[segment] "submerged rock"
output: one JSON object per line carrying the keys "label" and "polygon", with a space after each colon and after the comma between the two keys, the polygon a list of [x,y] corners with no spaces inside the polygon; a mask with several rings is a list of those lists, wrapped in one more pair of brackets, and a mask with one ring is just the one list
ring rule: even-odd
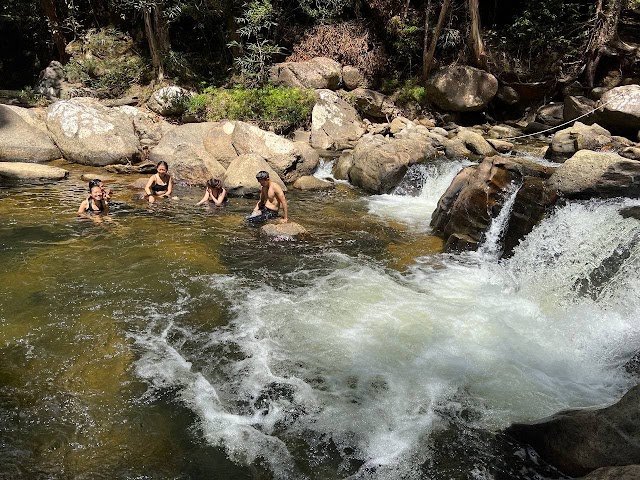
{"label": "submerged rock", "polygon": [[261,233],[275,240],[292,240],[298,237],[303,236],[308,234],[308,231],[304,227],[297,223],[290,221],[286,223],[269,223],[261,227]]}

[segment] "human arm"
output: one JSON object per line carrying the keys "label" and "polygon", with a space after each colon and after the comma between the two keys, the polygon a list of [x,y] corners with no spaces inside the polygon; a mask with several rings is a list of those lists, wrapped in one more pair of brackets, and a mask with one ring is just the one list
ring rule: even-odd
{"label": "human arm", "polygon": [[81,214],[85,213],[88,209],[88,200],[85,199],[80,205],[80,206],[77,213],[80,214]]}
{"label": "human arm", "polygon": [[149,178],[147,183],[145,187],[145,193],[149,196],[153,195],[152,194],[151,188],[155,181],[155,175],[154,175]]}
{"label": "human arm", "polygon": [[216,206],[220,206],[224,203],[226,196],[226,191],[223,187],[217,197],[212,196],[213,201]]}
{"label": "human arm", "polygon": [[261,189],[260,197],[254,209],[254,212],[259,212],[264,207],[267,193],[265,187]]}
{"label": "human arm", "polygon": [[288,207],[286,199],[283,191],[278,184],[278,188],[275,191],[276,196],[283,208],[283,216],[282,223],[286,223],[288,220]]}
{"label": "human arm", "polygon": [[169,178],[167,191],[162,195],[169,198],[172,192],[173,184],[172,177],[170,176]]}
{"label": "human arm", "polygon": [[196,205],[200,205],[204,203],[208,200],[209,195],[209,191],[207,190],[205,190],[205,193],[203,197]]}

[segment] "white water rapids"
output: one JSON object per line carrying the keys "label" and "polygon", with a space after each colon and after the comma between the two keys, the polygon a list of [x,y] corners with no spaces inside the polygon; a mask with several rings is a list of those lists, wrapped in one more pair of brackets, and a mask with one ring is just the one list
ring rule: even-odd
{"label": "white water rapids", "polygon": [[[303,269],[291,275],[309,279],[304,286],[281,290],[264,286],[248,288],[242,279],[219,275],[192,279],[223,295],[233,306],[231,324],[215,331],[197,332],[179,321],[195,299],[186,296],[169,317],[148,312],[149,329],[135,338],[145,353],[137,364],[137,373],[156,387],[176,389],[179,399],[199,417],[199,435],[243,465],[262,459],[276,478],[420,478],[419,466],[428,460],[430,439],[467,409],[477,413],[469,422],[475,428],[495,431],[514,422],[540,418],[568,408],[606,404],[619,398],[631,382],[620,366],[640,347],[640,279],[639,220],[623,218],[618,212],[622,206],[639,205],[629,200],[571,202],[546,219],[520,244],[512,258],[499,262],[475,253],[419,259],[407,274],[393,273],[375,264],[329,252],[323,254],[333,273],[317,276]],[[428,175],[418,196],[387,195],[370,198],[370,211],[382,217],[403,221],[416,230],[427,231],[430,213],[460,165],[450,164]],[[584,280],[609,257],[624,251],[625,260],[608,274],[602,285]],[[330,454],[338,458],[333,474],[313,470],[314,460],[307,459],[309,469],[302,474],[295,458],[315,452],[318,466]]]}

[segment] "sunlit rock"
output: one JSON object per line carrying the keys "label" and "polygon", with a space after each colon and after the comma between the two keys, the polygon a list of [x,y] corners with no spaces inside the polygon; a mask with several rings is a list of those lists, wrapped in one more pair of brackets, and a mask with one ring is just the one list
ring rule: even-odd
{"label": "sunlit rock", "polygon": [[339,63],[331,59],[324,57],[317,57],[307,61],[293,62],[285,62],[274,65],[269,71],[271,83],[278,85],[284,85],[296,88],[302,88],[325,89],[333,90],[337,89],[341,82],[342,68]]}
{"label": "sunlit rock", "polygon": [[175,181],[193,185],[204,185],[208,179],[224,177],[225,169],[204,146],[203,139],[208,132],[216,124],[207,123],[188,124],[176,126],[164,135],[160,142],[150,153],[149,158],[151,162],[155,164],[160,161],[165,161],[169,166],[169,172]]}
{"label": "sunlit rock", "polygon": [[102,166],[117,163],[125,163],[136,160],[139,156],[140,145],[131,120],[128,115],[118,109],[106,107],[95,99],[81,98],[76,98],[66,101],[59,101],[51,105],[48,109],[46,123],[56,144],[60,149],[65,159],[74,162],[87,165]]}
{"label": "sunlit rock", "polygon": [[227,169],[224,178],[224,184],[230,196],[256,196],[260,194],[261,189],[260,185],[256,179],[256,174],[262,170],[269,172],[270,180],[276,182],[286,191],[286,187],[276,172],[270,166],[263,157],[256,154],[243,154],[234,159]]}
{"label": "sunlit rock", "polygon": [[63,155],[50,137],[44,119],[44,115],[38,115],[40,110],[23,108],[14,106],[0,105],[0,124],[1,128],[0,143],[0,161],[35,162],[45,162],[59,158]]}
{"label": "sunlit rock", "polygon": [[548,181],[549,187],[555,190],[562,196],[570,198],[614,197],[619,196],[636,197],[640,196],[640,161],[627,159],[615,153],[607,152],[596,152],[589,150],[580,150],[558,168]]}
{"label": "sunlit rock", "polygon": [[312,110],[311,147],[322,149],[334,149],[339,150],[352,147],[366,131],[357,112],[351,105],[337,96],[334,92],[325,89],[317,91],[317,101]]}
{"label": "sunlit rock", "polygon": [[308,234],[307,230],[304,227],[297,223],[290,221],[286,223],[268,223],[260,228],[261,233],[275,240],[291,240]]}
{"label": "sunlit rock", "polygon": [[597,150],[612,143],[612,137],[609,131],[597,124],[590,125],[586,125],[580,122],[576,122],[570,127],[556,132],[553,137],[547,155],[551,159],[555,161],[562,161],[570,157],[579,150],[584,149]]}
{"label": "sunlit rock", "polygon": [[304,176],[299,178],[294,182],[292,186],[294,189],[301,190],[313,191],[324,190],[330,190],[335,188],[335,183],[328,181],[323,180],[313,176]]}
{"label": "sunlit rock", "polygon": [[152,111],[164,116],[177,116],[182,114],[187,110],[188,102],[193,93],[179,86],[168,86],[159,89],[154,92],[149,99],[147,105]]}
{"label": "sunlit rock", "polygon": [[442,68],[430,77],[425,86],[430,100],[443,110],[458,112],[483,110],[498,91],[498,81],[492,74],[473,67],[458,65]]}
{"label": "sunlit rock", "polygon": [[30,182],[37,182],[56,181],[61,180],[67,177],[69,172],[61,168],[33,163],[17,162],[0,162],[0,182],[13,182],[17,181]]}

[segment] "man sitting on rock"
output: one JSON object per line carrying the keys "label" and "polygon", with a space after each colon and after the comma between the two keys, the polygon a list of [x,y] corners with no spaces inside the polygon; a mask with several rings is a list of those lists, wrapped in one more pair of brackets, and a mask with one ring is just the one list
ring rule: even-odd
{"label": "man sitting on rock", "polygon": [[281,205],[283,208],[283,216],[282,223],[288,222],[288,211],[287,202],[282,188],[276,183],[271,181],[268,172],[261,171],[256,174],[256,178],[261,187],[260,198],[251,215],[246,218],[251,223],[258,224],[263,223],[277,216]]}

